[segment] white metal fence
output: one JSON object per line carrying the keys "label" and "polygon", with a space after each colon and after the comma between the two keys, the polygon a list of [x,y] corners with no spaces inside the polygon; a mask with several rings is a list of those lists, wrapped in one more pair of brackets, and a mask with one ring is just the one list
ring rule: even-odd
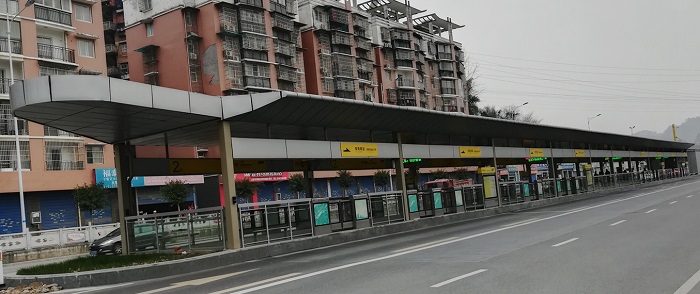
{"label": "white metal fence", "polygon": [[74,244],[89,243],[104,236],[113,230],[120,227],[118,223],[112,224],[89,226],[29,232],[25,235],[24,233],[10,234],[0,235],[0,251],[6,252],[22,250],[29,250],[50,247],[61,247]]}

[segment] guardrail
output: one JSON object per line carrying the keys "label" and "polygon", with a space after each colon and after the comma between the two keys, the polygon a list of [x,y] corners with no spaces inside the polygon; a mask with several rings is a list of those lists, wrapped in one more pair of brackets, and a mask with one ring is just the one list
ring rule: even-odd
{"label": "guardrail", "polygon": [[111,224],[90,226],[67,228],[51,230],[33,231],[26,234],[22,233],[0,235],[0,251],[6,252],[44,248],[51,247],[60,247],[84,243],[89,243],[104,236],[113,230],[119,227],[119,223]]}

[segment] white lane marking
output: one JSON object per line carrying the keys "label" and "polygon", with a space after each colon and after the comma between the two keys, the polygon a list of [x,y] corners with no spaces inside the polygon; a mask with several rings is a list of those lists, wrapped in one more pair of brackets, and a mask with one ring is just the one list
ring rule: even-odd
{"label": "white lane marking", "polygon": [[504,225],[501,227],[506,227],[519,224],[535,220],[537,220],[540,218],[531,218],[533,219],[529,219],[517,222]]}
{"label": "white lane marking", "polygon": [[676,294],[686,294],[690,292],[700,281],[700,270],[699,270],[677,290],[673,293]]}
{"label": "white lane marking", "polygon": [[644,212],[647,214],[655,211],[658,209],[652,209],[651,210]]}
{"label": "white lane marking", "polygon": [[232,288],[219,291],[211,293],[209,294],[220,294],[229,293],[232,291],[236,291],[238,290],[256,286],[288,278],[299,275],[301,273],[293,273],[289,274],[272,278],[255,282],[239,286]]}
{"label": "white lane marking", "polygon": [[623,220],[616,222],[609,225],[610,226],[615,226],[622,223],[626,222],[626,220]]}
{"label": "white lane marking", "polygon": [[678,202],[679,201],[673,201],[668,204],[674,204]]}
{"label": "white lane marking", "polygon": [[122,287],[130,285],[135,283],[124,283],[122,284],[111,285],[105,286],[100,286],[84,288],[80,289],[68,290],[63,290],[56,292],[59,293],[65,293],[82,294],[105,290],[113,288]]}
{"label": "white lane marking", "polygon": [[315,276],[348,268],[401,256],[436,247],[442,246],[487,235],[527,225],[557,218],[583,211],[642,197],[655,194],[685,186],[698,184],[696,181],[679,186],[675,186],[651,192],[641,194],[608,202],[601,204],[552,216],[529,222],[502,228],[492,230],[448,241],[441,243],[401,252],[366,260],[343,265],[309,273],[283,280],[278,281],[229,294],[243,294],[269,288],[280,285]]}
{"label": "white lane marking", "polygon": [[554,245],[551,246],[553,247],[557,247],[570,243],[579,239],[580,238],[573,238],[556,244]]}
{"label": "white lane marking", "polygon": [[187,281],[176,283],[171,284],[171,286],[161,288],[139,293],[140,294],[149,294],[167,291],[182,287],[189,286],[198,286],[212,282],[227,278],[245,273],[256,270],[257,269],[252,269],[244,271],[237,272],[215,276],[199,279]]}
{"label": "white lane marking", "polygon": [[432,285],[431,288],[437,288],[456,281],[472,276],[476,275],[480,273],[485,272],[488,270],[486,269],[482,269],[463,275],[447,280],[443,282]]}
{"label": "white lane marking", "polygon": [[687,198],[691,198],[695,195],[688,195]]}
{"label": "white lane marking", "polygon": [[443,240],[438,240],[431,242],[429,242],[413,246],[392,251],[390,252],[394,253],[401,252],[414,249],[431,245],[438,243],[439,243],[456,239],[456,237],[450,237],[452,238],[441,239]]}

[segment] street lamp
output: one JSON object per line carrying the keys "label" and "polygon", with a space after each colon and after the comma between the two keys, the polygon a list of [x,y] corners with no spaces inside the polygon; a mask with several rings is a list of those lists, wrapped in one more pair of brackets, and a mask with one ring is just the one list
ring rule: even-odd
{"label": "street lamp", "polygon": [[[24,198],[24,193],[22,173],[21,152],[19,140],[19,134],[18,121],[16,116],[14,116],[13,120],[15,136],[15,144],[17,161],[16,166],[17,170],[20,200],[21,218],[22,232],[27,233],[27,225]],[[13,57],[11,42],[11,22],[28,7],[34,4],[35,0],[28,0],[22,9],[10,18],[9,15],[9,0],[5,0],[7,12],[6,22],[7,36],[7,47],[9,60],[10,82],[8,88],[8,95],[10,92],[10,87],[14,82]]]}
{"label": "street lamp", "polygon": [[631,135],[634,135],[634,131],[632,130],[637,126],[633,126],[629,127],[629,128],[631,132]]}
{"label": "street lamp", "polygon": [[525,102],[521,105],[517,106],[514,108],[513,109],[512,113],[510,113],[512,121],[513,119],[514,121],[517,114],[517,110],[521,107],[526,105],[530,103],[529,102]]}
{"label": "street lamp", "polygon": [[597,114],[596,116],[590,117],[588,119],[588,127],[589,131],[591,130],[590,125],[590,121],[593,119],[598,117],[602,115],[602,113]]}

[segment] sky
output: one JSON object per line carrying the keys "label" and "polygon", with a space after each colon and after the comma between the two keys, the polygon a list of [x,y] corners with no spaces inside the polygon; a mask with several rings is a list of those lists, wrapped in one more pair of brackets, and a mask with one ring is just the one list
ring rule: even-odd
{"label": "sky", "polygon": [[588,118],[602,114],[589,122],[592,130],[624,134],[630,134],[630,127],[634,126],[633,131],[649,130],[661,132],[673,123],[679,124],[689,117],[700,116],[700,16],[700,1],[694,0],[654,1],[650,0],[451,0],[411,0],[411,6],[435,13],[465,27],[454,31],[455,40],[462,43],[470,64],[477,67],[476,80],[478,88],[482,90],[480,106],[492,105],[500,106],[528,104],[519,109],[524,112],[533,112],[544,124],[587,129]]}

